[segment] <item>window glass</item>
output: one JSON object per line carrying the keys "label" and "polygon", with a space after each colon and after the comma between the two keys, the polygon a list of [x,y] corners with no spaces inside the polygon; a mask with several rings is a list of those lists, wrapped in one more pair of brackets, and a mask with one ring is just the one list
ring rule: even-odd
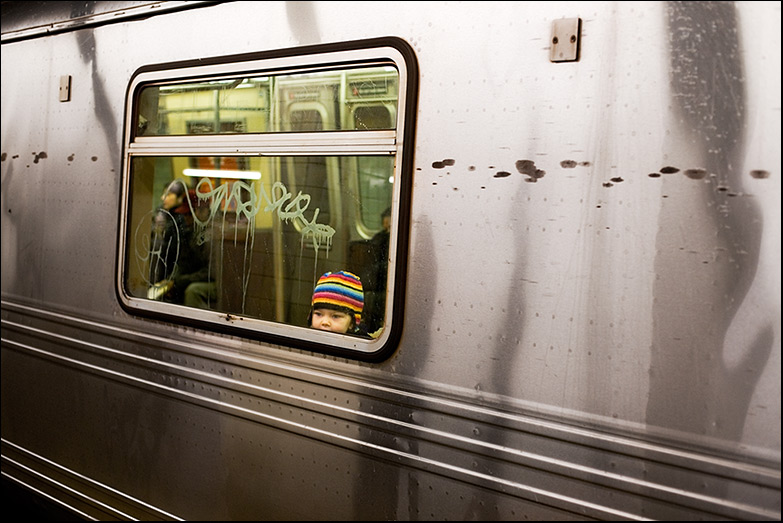
{"label": "window glass", "polygon": [[[390,177],[385,165],[376,158],[365,157],[358,160],[358,178],[363,205],[361,218],[363,226],[370,230],[383,230],[383,215],[388,208],[393,186],[393,178]],[[389,128],[394,120],[394,114],[395,106],[391,104],[377,104],[357,105],[353,111],[353,124],[355,129],[380,129]]]}
{"label": "window glass", "polygon": [[[376,233],[369,240],[349,234],[356,212],[363,212],[362,198],[350,181],[360,163],[371,159],[378,172],[384,171],[387,179],[393,175],[394,160],[391,156],[377,157],[294,157],[135,157],[131,164],[131,186],[124,284],[128,296],[306,327],[313,287],[319,275],[329,271],[347,270],[359,276],[363,285],[365,309],[361,320],[367,333],[383,328],[390,230],[383,227],[380,209],[391,207],[390,195],[365,202],[378,212]],[[332,194],[327,184],[329,168],[335,168],[341,192]]]}
{"label": "window glass", "polygon": [[[338,130],[348,129],[359,130],[394,129],[395,122],[389,118],[389,107],[396,111],[398,87],[398,73],[394,67],[384,66],[275,76],[240,76],[222,79],[179,82],[145,86],[140,92],[135,120],[135,132],[137,136],[170,136],[197,133],[219,134]],[[356,125],[350,125],[352,108],[361,105],[354,114]],[[380,110],[382,117],[375,116]]]}
{"label": "window glass", "polygon": [[[345,231],[357,207],[344,202],[361,203],[361,197],[351,189],[350,179],[359,157],[280,157],[252,158],[230,157],[137,157],[132,160],[128,247],[126,251],[125,288],[129,296],[306,327],[315,281],[324,272],[346,270],[359,276],[363,286],[365,306],[361,320],[372,332],[383,327],[383,308],[388,250],[388,233],[380,227],[375,241],[353,240]],[[342,202],[338,217],[322,211],[330,205],[330,192],[325,186],[324,165],[337,168]],[[393,171],[393,158],[373,157],[378,169],[385,169],[387,178]],[[242,170],[202,169],[204,165],[246,165]],[[383,204],[372,202],[377,207],[392,204],[388,198]]]}

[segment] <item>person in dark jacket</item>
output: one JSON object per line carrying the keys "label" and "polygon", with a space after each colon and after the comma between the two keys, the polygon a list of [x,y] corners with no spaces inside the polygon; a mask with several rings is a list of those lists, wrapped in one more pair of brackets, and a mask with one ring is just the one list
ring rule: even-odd
{"label": "person in dark jacket", "polygon": [[188,191],[182,180],[174,180],[166,189],[161,198],[162,203],[154,215],[151,240],[150,281],[155,282],[148,297],[172,303],[178,303],[197,308],[210,308],[217,300],[217,288],[211,273],[208,246],[199,240],[194,232],[193,221],[193,213],[206,206],[206,202],[199,202],[194,191]]}

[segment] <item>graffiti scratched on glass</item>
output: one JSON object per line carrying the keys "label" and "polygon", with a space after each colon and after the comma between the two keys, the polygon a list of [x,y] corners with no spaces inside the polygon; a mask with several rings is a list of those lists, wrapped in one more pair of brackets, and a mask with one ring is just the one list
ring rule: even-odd
{"label": "graffiti scratched on glass", "polygon": [[[255,217],[262,211],[275,213],[281,221],[296,223],[302,239],[302,248],[307,238],[316,254],[316,264],[319,251],[324,246],[328,255],[335,231],[331,226],[316,222],[321,209],[315,208],[312,212],[312,218],[308,219],[305,214],[309,207],[311,196],[300,192],[294,197],[282,182],[275,182],[271,187],[271,195],[267,193],[259,180],[251,182],[237,181],[215,187],[209,178],[201,178],[196,185],[195,195],[200,202],[208,202],[208,213],[202,213],[195,209],[190,198],[185,198],[193,221],[194,242],[200,246],[207,242],[206,230],[217,225],[225,231],[227,209],[236,209],[236,223],[247,221],[242,277],[242,307],[244,313],[244,304],[251,271],[255,224]],[[136,247],[135,258],[141,273],[145,275],[151,259],[172,260],[171,266],[164,271],[170,277],[176,273],[181,249],[180,242],[187,241],[173,216],[167,211],[159,209],[148,214],[163,212],[173,225],[174,232],[164,241],[159,241],[144,225],[150,223],[145,219],[141,220],[135,231]],[[187,195],[187,188],[182,180],[174,180],[181,185]],[[157,284],[145,276],[144,280],[150,286]],[[237,233],[235,228],[235,244]]]}

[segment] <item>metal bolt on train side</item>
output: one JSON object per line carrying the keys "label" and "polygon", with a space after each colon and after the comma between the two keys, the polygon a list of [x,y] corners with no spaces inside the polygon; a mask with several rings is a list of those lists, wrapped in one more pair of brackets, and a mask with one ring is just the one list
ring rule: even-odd
{"label": "metal bolt on train side", "polygon": [[2,2],[2,302],[2,474],[5,487],[46,499],[79,519],[240,520],[780,520],[781,187],[780,3],[774,2],[182,2]]}

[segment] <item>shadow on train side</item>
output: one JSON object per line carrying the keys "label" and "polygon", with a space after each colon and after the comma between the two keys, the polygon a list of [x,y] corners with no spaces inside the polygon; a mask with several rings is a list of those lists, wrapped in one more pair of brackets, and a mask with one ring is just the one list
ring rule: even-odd
{"label": "shadow on train side", "polygon": [[31,521],[85,521],[75,513],[56,503],[34,493],[28,489],[7,478],[2,477],[2,503],[7,513]]}

